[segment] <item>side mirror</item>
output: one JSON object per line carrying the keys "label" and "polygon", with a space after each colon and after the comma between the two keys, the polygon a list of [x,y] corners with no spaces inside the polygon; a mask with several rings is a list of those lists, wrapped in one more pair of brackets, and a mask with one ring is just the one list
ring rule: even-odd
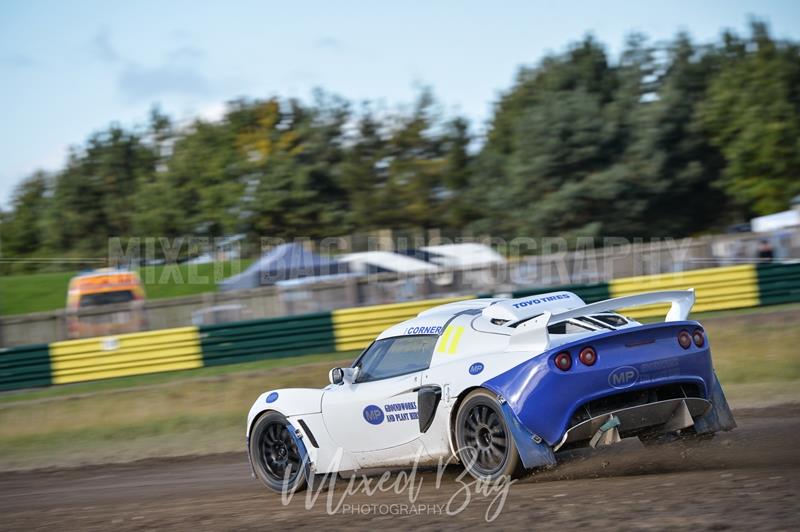
{"label": "side mirror", "polygon": [[354,368],[345,368],[341,371],[343,371],[343,379],[345,383],[350,384],[355,383],[358,376],[360,372],[360,367],[356,367]]}
{"label": "side mirror", "polygon": [[338,385],[342,384],[344,381],[344,371],[341,367],[337,367],[330,370],[329,375],[329,380],[331,384]]}

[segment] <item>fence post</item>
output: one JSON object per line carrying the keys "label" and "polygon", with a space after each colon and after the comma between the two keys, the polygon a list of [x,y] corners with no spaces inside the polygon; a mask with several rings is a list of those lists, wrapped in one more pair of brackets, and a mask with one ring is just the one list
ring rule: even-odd
{"label": "fence post", "polygon": [[346,290],[346,294],[348,305],[353,306],[358,306],[359,302],[359,294],[358,277],[348,277],[345,282]]}

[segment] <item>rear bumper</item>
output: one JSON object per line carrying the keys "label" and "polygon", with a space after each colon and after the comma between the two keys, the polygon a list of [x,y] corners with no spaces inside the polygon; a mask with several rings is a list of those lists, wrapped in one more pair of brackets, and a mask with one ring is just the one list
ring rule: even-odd
{"label": "rear bumper", "polygon": [[[658,402],[664,399],[683,399],[684,397],[662,397],[655,395],[634,404],[614,404],[614,399],[640,390],[643,394],[671,385],[684,385],[697,391],[686,395],[710,403],[712,389],[715,382],[707,338],[703,347],[692,345],[687,349],[681,348],[677,340],[678,333],[684,329],[690,332],[702,327],[695,321],[652,324],[605,333],[554,348],[484,383],[485,387],[505,398],[523,426],[552,446],[560,444],[568,431],[586,419],[576,419],[576,413],[586,410],[586,405],[608,399],[612,407],[601,413]],[[556,368],[552,360],[556,354],[564,351],[570,352],[573,360],[573,367],[566,372]],[[588,345],[597,351],[597,362],[591,366],[584,366],[578,360],[578,351]],[[589,418],[601,415],[590,411]],[[583,433],[581,429],[575,432],[574,438]],[[658,417],[656,408],[651,415]]]}
{"label": "rear bumper", "polygon": [[[621,437],[626,437],[634,434],[641,429],[657,426],[665,426],[665,431],[682,429],[692,425],[691,419],[698,417],[705,415],[712,407],[711,402],[705,399],[695,398],[680,399],[676,398],[616,410],[593,417],[574,425],[565,432],[561,440],[555,447],[556,451],[564,445],[590,440],[611,418],[616,418],[619,424],[617,429]],[[676,425],[675,421],[685,406],[691,418]]]}

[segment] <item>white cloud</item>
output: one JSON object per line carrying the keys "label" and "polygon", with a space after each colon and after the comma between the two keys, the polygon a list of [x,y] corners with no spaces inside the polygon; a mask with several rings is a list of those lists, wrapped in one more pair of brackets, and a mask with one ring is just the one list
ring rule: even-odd
{"label": "white cloud", "polygon": [[200,119],[211,122],[216,122],[221,121],[224,116],[226,109],[226,105],[221,102],[216,102],[205,105],[201,107],[197,114]]}

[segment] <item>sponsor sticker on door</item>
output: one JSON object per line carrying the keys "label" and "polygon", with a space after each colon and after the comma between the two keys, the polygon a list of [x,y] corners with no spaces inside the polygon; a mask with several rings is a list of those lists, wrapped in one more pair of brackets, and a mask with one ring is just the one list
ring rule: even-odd
{"label": "sponsor sticker on door", "polygon": [[369,423],[373,425],[377,425],[381,424],[384,420],[384,412],[379,406],[375,405],[369,405],[364,408],[363,412],[363,416],[365,420]]}

